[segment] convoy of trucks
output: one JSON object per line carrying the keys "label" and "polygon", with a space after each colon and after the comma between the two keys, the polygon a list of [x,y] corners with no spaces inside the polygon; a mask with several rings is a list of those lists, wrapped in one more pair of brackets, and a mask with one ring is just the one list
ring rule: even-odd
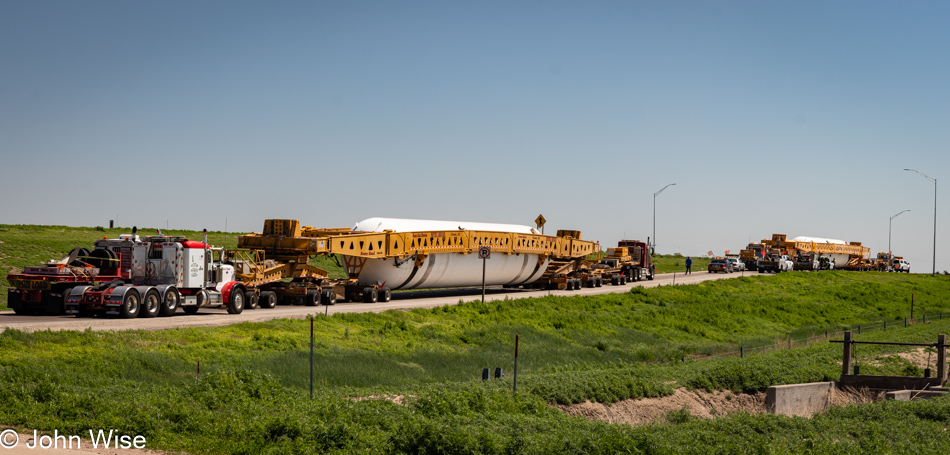
{"label": "convoy of trucks", "polygon": [[[96,241],[93,250],[77,248],[66,258],[9,275],[8,305],[18,314],[65,313],[78,316],[105,315],[125,318],[167,316],[181,310],[191,315],[203,308],[223,308],[235,315],[247,308],[273,308],[276,304],[331,305],[339,301],[388,302],[393,290],[477,285],[483,263],[475,254],[484,249],[492,253],[487,284],[494,285],[573,289],[654,278],[655,271],[645,242],[625,239],[601,258],[599,243],[582,240],[579,231],[559,231],[555,237],[535,233],[532,228],[476,223],[433,222],[422,227],[437,227],[442,230],[390,230],[318,229],[302,225],[296,220],[265,220],[264,231],[238,237],[238,249],[225,249],[200,241],[162,234],[140,237],[135,227],[130,235]],[[307,263],[310,258],[321,255],[341,258],[347,277],[331,279],[328,272]],[[383,220],[391,226],[417,220]],[[447,223],[457,227],[446,231]]]}
{"label": "convoy of trucks", "polygon": [[[160,234],[140,237],[134,227],[131,234],[97,240],[92,250],[77,247],[64,259],[9,274],[8,306],[18,314],[73,314],[77,316],[104,315],[126,318],[168,316],[180,309],[191,315],[203,308],[223,308],[235,315],[247,308],[274,308],[277,304],[332,305],[340,301],[389,302],[393,290],[477,285],[484,267],[487,285],[568,290],[654,279],[656,272],[649,249],[649,241],[623,240],[603,253],[598,243],[582,240],[580,231],[559,230],[556,236],[546,236],[526,226],[373,218],[348,228],[319,229],[300,225],[298,220],[266,220],[262,232],[239,236],[237,250],[210,246],[206,234],[202,241]],[[909,262],[882,252],[874,260],[860,243],[804,237],[788,240],[784,234],[774,234],[772,238],[749,244],[738,256],[749,268],[760,273],[841,269],[909,272]],[[308,264],[309,259],[321,255],[341,259],[346,278],[330,278],[329,272]],[[484,250],[495,256],[487,265],[480,255]]]}

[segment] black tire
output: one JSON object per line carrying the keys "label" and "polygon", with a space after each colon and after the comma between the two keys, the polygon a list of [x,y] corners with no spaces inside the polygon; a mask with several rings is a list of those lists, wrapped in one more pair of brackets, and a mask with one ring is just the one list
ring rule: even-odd
{"label": "black tire", "polygon": [[110,250],[101,248],[92,251],[87,254],[85,261],[92,266],[100,269],[100,273],[107,270],[114,270],[118,265],[117,257],[116,253]]}
{"label": "black tire", "polygon": [[245,293],[245,301],[246,299],[245,305],[246,309],[257,309],[259,306],[259,294],[255,292],[249,291]]}
{"label": "black tire", "polygon": [[322,305],[335,305],[337,300],[337,296],[336,292],[331,289],[327,289],[322,291],[320,296]]}
{"label": "black tire", "polygon": [[64,290],[63,289],[62,298],[62,302],[60,312],[60,314],[67,314],[66,311],[66,303],[73,289],[74,288],[68,288]]}
{"label": "black tire", "polygon": [[619,280],[619,284],[621,285],[625,285],[627,282],[627,276],[625,275],[620,275]]}
{"label": "black tire", "polygon": [[149,288],[142,299],[142,304],[138,316],[142,318],[153,318],[158,315],[162,306],[162,300],[160,294],[153,288]]}
{"label": "black tire", "polygon": [[262,308],[268,309],[272,309],[276,307],[277,301],[277,297],[275,292],[271,291],[265,291],[260,293],[260,299],[259,303]]}
{"label": "black tire", "polygon": [[598,288],[603,286],[603,277],[599,276],[595,278],[595,286],[598,287]]}
{"label": "black tire", "polygon": [[655,274],[655,267],[651,265],[650,269],[649,274],[647,277],[647,279],[651,281],[654,280]]}
{"label": "black tire", "polygon": [[306,306],[315,306],[319,305],[320,298],[319,295],[319,291],[315,290],[308,290],[306,296],[304,300]]}
{"label": "black tire", "polygon": [[133,318],[137,317],[140,311],[141,304],[141,299],[139,293],[134,289],[129,289],[123,297],[122,304],[119,309],[119,316],[123,318]]}
{"label": "black tire", "polygon": [[364,303],[376,303],[378,300],[378,290],[373,287],[367,287],[363,289],[362,296]]}
{"label": "black tire", "polygon": [[612,275],[611,278],[611,285],[612,285],[616,286],[620,284],[620,277],[617,275]]}
{"label": "black tire", "polygon": [[160,316],[171,316],[177,311],[181,301],[181,297],[179,291],[174,287],[169,287],[165,293],[159,313]]}
{"label": "black tire", "polygon": [[198,310],[199,310],[199,306],[195,305],[190,305],[192,306],[182,306],[183,311],[187,314],[192,315],[197,314]]}
{"label": "black tire", "polygon": [[70,261],[69,265],[73,266],[82,267],[89,261],[90,251],[86,248],[76,247],[68,256],[73,259]]}
{"label": "black tire", "polygon": [[245,295],[243,290],[239,288],[235,287],[230,294],[229,301],[227,305],[227,310],[229,314],[239,314],[243,311],[245,303]]}
{"label": "black tire", "polygon": [[386,287],[380,289],[379,294],[379,299],[377,299],[381,302],[387,302],[391,301],[392,296],[392,292],[390,288]]}
{"label": "black tire", "polygon": [[28,315],[33,314],[28,310],[22,307],[18,307],[13,309],[15,314],[18,315]]}

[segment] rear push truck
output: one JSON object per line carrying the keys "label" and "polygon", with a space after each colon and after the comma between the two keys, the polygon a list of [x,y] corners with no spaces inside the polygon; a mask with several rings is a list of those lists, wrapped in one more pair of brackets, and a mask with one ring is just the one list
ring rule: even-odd
{"label": "rear push truck", "polygon": [[97,244],[97,251],[101,245],[114,254],[110,256],[119,267],[117,279],[105,280],[101,277],[97,282],[73,287],[65,298],[66,313],[82,316],[101,314],[125,318],[167,316],[174,314],[180,306],[185,313],[194,314],[202,307],[226,308],[229,314],[240,314],[247,305],[255,306],[259,297],[256,290],[235,279],[234,266],[223,262],[224,249],[209,246],[206,239],[202,242],[191,241],[183,237],[161,235],[138,237],[133,227],[133,234],[117,241],[100,240]]}

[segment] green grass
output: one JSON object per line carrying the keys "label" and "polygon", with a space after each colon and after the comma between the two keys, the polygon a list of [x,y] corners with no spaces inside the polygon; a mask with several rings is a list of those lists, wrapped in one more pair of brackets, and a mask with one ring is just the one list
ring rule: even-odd
{"label": "green grass", "polygon": [[[653,260],[657,273],[682,273],[686,271],[685,263],[686,257],[678,254],[672,255],[654,255]],[[706,272],[710,259],[706,257],[692,257],[693,261],[692,266],[692,272]]]}
{"label": "green grass", "polygon": [[[733,279],[694,285],[633,290],[629,293],[594,297],[551,297],[483,303],[477,301],[427,310],[315,316],[315,401],[307,399],[309,320],[291,320],[145,332],[22,332],[9,329],[0,334],[0,423],[62,432],[102,427],[146,435],[150,447],[207,453],[392,452],[502,453],[615,452],[689,453],[713,443],[723,454],[767,446],[794,452],[815,448],[857,453],[879,443],[883,450],[928,449],[932,441],[911,442],[923,429],[946,423],[950,410],[948,402],[873,405],[812,420],[765,416],[732,416],[711,422],[673,416],[670,424],[631,428],[567,417],[547,405],[591,400],[609,403],[628,398],[669,395],[678,386],[753,392],[777,384],[832,380],[840,374],[841,345],[828,343],[749,356],[680,362],[682,356],[692,358],[765,342],[906,317],[908,292],[916,292],[916,312],[944,313],[950,277],[836,272]],[[900,348],[862,345],[856,356],[866,374],[905,374],[915,372],[895,354]],[[950,329],[950,318],[904,328],[902,324],[858,336],[865,340],[930,341]],[[514,334],[520,334],[518,399],[511,398]],[[503,367],[508,376],[499,381],[479,382],[481,368]],[[407,407],[381,399],[354,400],[379,394],[405,395]],[[837,425],[857,425],[849,437]],[[860,423],[871,415],[887,425]],[[201,379],[196,381],[197,362],[201,362]]]}

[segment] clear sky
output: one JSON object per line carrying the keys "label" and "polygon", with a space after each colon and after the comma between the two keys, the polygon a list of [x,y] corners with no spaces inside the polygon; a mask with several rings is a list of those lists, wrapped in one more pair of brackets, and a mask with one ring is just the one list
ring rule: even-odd
{"label": "clear sky", "polygon": [[893,221],[892,249],[912,262],[912,271],[931,271],[935,184],[903,168],[914,168],[938,180],[937,270],[950,269],[950,202],[945,189],[950,182],[950,2],[816,1],[497,1],[462,2],[416,1],[109,1],[5,0],[0,3],[0,224],[107,225],[112,218],[122,225],[259,232],[265,218],[295,218],[317,227],[343,227],[373,216],[529,224],[541,213],[549,221],[545,230],[577,229],[608,247],[620,239],[652,236],[654,192],[675,181],[656,200],[657,252],[696,255],[733,250],[776,233],[861,241],[875,252],[887,250],[889,216],[910,209]]}

